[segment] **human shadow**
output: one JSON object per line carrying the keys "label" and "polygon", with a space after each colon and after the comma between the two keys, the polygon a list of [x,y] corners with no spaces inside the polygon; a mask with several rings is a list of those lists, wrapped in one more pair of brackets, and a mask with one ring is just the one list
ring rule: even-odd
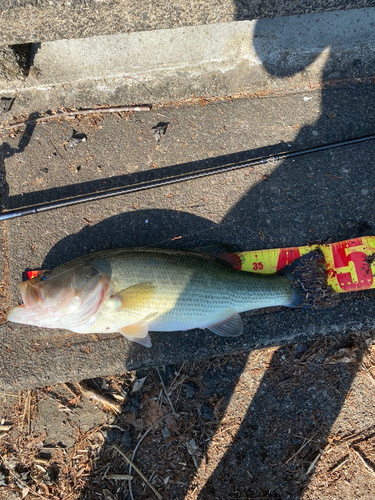
{"label": "human shadow", "polygon": [[[333,370],[323,364],[327,349],[318,356],[306,357],[304,352],[313,346],[304,343],[286,348],[280,348],[274,355],[235,437],[199,494],[201,500],[235,498],[237,494],[244,498],[299,499],[312,476],[313,466],[324,448],[328,434],[342,407],[360,364],[345,365],[338,362]],[[310,158],[301,158],[294,162],[287,160],[264,182],[241,199],[228,215],[225,222],[242,213],[258,213],[251,230],[262,233],[266,245],[283,246],[329,237],[339,240],[371,233],[374,228],[371,191],[367,188],[375,181],[374,171],[369,162],[374,144],[315,156],[313,166]],[[354,19],[348,14],[335,23],[333,12],[331,17],[311,19],[265,19],[257,22],[254,34],[254,45],[263,66],[272,77],[287,78],[305,69],[328,46],[331,53],[324,67],[321,81],[331,83],[342,78],[340,87],[322,84],[320,117],[314,125],[303,127],[292,145],[310,144],[314,137],[322,142],[358,136],[374,129],[375,119],[359,101],[363,91],[372,100],[375,96],[372,86],[360,88],[344,78],[375,74],[375,67],[373,54],[363,67],[348,57],[347,67],[337,65],[335,39],[340,31],[355,37]],[[354,342],[338,331],[336,349]],[[324,23],[318,43],[312,26],[315,22]],[[275,35],[273,42],[264,35],[272,29]],[[337,312],[334,307],[330,312],[333,322]],[[239,2],[238,6],[241,10],[246,2]],[[307,363],[299,363],[302,356]],[[358,12],[358,19],[365,18]]]}
{"label": "human shadow", "polygon": [[[308,471],[324,445],[333,423],[339,414],[357,370],[358,364],[324,367],[322,357],[309,355],[313,345],[291,333],[292,326],[314,338],[324,334],[325,325],[339,324],[345,319],[348,331],[356,332],[359,323],[364,330],[370,326],[363,318],[373,306],[366,300],[373,292],[349,294],[333,309],[319,311],[263,311],[260,316],[244,313],[245,335],[239,339],[216,338],[206,332],[181,333],[177,341],[168,334],[153,334],[155,358],[164,360],[165,364],[190,356],[197,356],[199,345],[208,343],[199,352],[200,357],[216,348],[223,352],[240,352],[240,342],[247,343],[246,350],[251,346],[273,344],[272,333],[279,332],[278,339],[286,343],[301,342],[291,347],[282,348],[274,354],[232,443],[215,468],[199,495],[201,500],[243,498],[299,499],[310,477]],[[251,249],[305,244],[310,240],[330,237],[339,240],[370,234],[374,228],[374,208],[371,194],[375,181],[372,142],[285,161],[270,175],[250,190],[231,210],[219,225],[181,212],[151,210],[116,216],[61,240],[46,257],[44,267],[52,267],[60,263],[63,255],[73,258],[93,250],[102,250],[110,247],[160,245],[175,248],[192,248],[217,241],[226,241]],[[340,85],[323,87],[320,102],[321,113],[317,122],[301,129],[293,144],[295,148],[308,147],[372,133],[374,129],[373,104],[375,100],[373,84],[341,81]],[[343,28],[338,22],[314,51],[305,50],[305,60],[292,56],[312,42],[295,19],[290,20],[292,32],[280,26],[280,20],[257,21],[254,37],[254,45],[265,69],[275,78],[285,78],[303,70],[331,44],[331,53],[322,76],[323,81],[344,78],[335,64],[334,34]],[[275,37],[278,57],[273,58],[271,49],[264,41],[264,30],[269,30],[272,23],[280,37]],[[237,381],[235,376],[226,387],[221,414],[224,414]],[[370,71],[374,59],[370,59],[368,68],[346,68],[345,75],[359,76]],[[184,499],[188,487],[177,483],[170,491],[173,498]],[[304,446],[299,467],[291,458],[310,437],[312,445]],[[351,341],[336,327],[337,348]],[[142,358],[143,347],[133,345],[134,358]],[[170,354],[163,352],[163,345],[170,346],[173,341],[179,350],[171,349]],[[87,487],[82,491],[81,498],[90,498],[90,478]],[[216,384],[211,384],[210,390],[220,392],[220,375]],[[153,222],[146,231],[139,229],[146,219]],[[246,364],[246,356],[241,358],[242,372]],[[115,421],[122,427],[122,415]],[[293,40],[292,34],[303,33]]]}

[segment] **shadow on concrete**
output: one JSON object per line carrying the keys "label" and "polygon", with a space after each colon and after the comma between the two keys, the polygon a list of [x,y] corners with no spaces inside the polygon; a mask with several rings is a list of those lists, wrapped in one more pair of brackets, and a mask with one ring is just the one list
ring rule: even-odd
{"label": "shadow on concrete", "polygon": [[[253,248],[305,244],[307,240],[331,237],[337,240],[368,234],[374,230],[374,208],[371,194],[375,183],[373,164],[373,145],[368,143],[353,147],[321,153],[308,157],[285,161],[273,174],[246,194],[219,225],[178,212],[152,210],[119,215],[64,239],[51,250],[44,263],[47,268],[61,263],[62,255],[76,257],[91,250],[99,250],[112,247],[154,245],[156,241],[169,241],[162,246],[191,248],[215,241],[225,241],[242,245],[252,241]],[[293,461],[287,462],[303,441],[297,435],[308,439],[315,435],[319,436],[319,447],[323,448],[330,429],[341,409],[356,372],[356,366],[352,365],[350,370],[343,364],[338,365],[334,374],[316,363],[308,363],[302,371],[298,362],[299,355],[309,349],[309,344],[289,350],[283,347],[275,353],[236,436],[200,494],[200,500],[244,498],[298,499],[309,480],[307,469],[317,456],[317,448],[306,447],[302,470],[296,470]],[[301,130],[293,145],[296,149],[372,133],[374,128],[373,106],[375,95],[372,86],[350,84],[340,88],[322,89],[321,114],[317,123]],[[257,22],[254,41],[259,56],[268,72],[275,77],[287,77],[304,68],[294,66],[293,52],[286,53],[285,57],[275,62],[261,42],[262,22],[269,23],[272,19]],[[184,499],[188,487],[176,484],[170,491],[170,498]],[[146,219],[154,221],[146,233],[140,230],[140,223]],[[94,476],[88,480],[88,487],[82,492],[81,499],[90,498],[90,481],[95,480]],[[184,236],[180,241],[170,241],[177,234]],[[323,74],[323,81],[332,77],[330,71]],[[291,363],[285,367],[285,356],[290,356]],[[334,68],[334,61],[328,60],[327,67]],[[236,382],[234,377],[229,392],[234,389]],[[120,427],[124,425],[120,415],[117,422]],[[309,58],[304,65],[313,62]],[[293,311],[289,318],[293,322]]]}
{"label": "shadow on concrete", "polygon": [[[5,164],[5,160],[15,155],[24,151],[29,144],[32,136],[35,130],[36,124],[28,124],[23,132],[18,144],[17,148],[12,147],[5,141],[3,141],[0,147],[0,175],[1,183],[0,190],[1,188],[0,197],[2,200],[6,200],[8,206],[9,192],[9,187],[6,178]],[[32,113],[29,117],[30,121],[37,118],[41,115],[38,113]]]}
{"label": "shadow on concrete", "polygon": [[[30,123],[32,124],[27,124],[18,143],[18,147],[16,148],[11,147],[7,142],[2,142],[2,157],[5,159],[9,158],[15,155],[24,151],[29,144],[32,136],[36,127],[36,123]],[[40,114],[36,112],[31,114],[28,118],[29,121],[34,120],[40,117]]]}
{"label": "shadow on concrete", "polygon": [[[90,195],[105,190],[114,189],[146,182],[151,182],[168,178],[169,177],[194,173],[204,170],[231,164],[239,163],[269,155],[278,154],[291,150],[285,143],[281,142],[279,144],[261,148],[254,150],[243,151],[233,154],[220,156],[212,158],[208,158],[202,161],[197,161],[160,168],[153,170],[115,176],[107,178],[73,184],[25,193],[8,196],[7,201],[7,209],[18,209],[22,207],[49,202],[57,201],[65,198],[86,195]],[[16,150],[9,149],[9,154],[14,154],[21,151],[20,149]],[[8,152],[6,144],[3,151]]]}

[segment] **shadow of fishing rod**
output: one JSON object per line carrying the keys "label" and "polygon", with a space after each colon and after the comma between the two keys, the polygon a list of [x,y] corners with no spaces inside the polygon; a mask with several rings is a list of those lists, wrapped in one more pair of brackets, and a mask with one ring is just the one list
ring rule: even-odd
{"label": "shadow of fishing rod", "polygon": [[[54,210],[73,205],[95,201],[106,198],[148,190],[178,183],[180,183],[241,169],[269,163],[276,164],[288,159],[361,143],[375,139],[375,134],[360,137],[299,150],[282,152],[276,154],[272,154],[244,161],[222,165],[218,165],[192,172],[179,174],[154,180],[141,182],[105,190],[98,191],[93,193],[65,198],[54,201],[7,211],[0,214],[0,221],[2,221],[25,216]],[[184,167],[182,165],[176,167]]]}

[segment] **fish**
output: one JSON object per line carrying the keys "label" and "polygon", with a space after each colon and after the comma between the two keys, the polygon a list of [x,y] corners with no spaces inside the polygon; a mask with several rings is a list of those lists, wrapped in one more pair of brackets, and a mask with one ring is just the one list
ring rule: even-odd
{"label": "fish", "polygon": [[121,248],[92,253],[60,265],[52,270],[41,271],[37,276],[20,284],[23,303],[8,312],[7,319],[12,322],[47,328],[59,328],[82,334],[109,333],[119,332],[129,340],[151,348],[150,332],[175,332],[196,329],[207,329],[220,336],[237,337],[243,333],[243,323],[239,313],[256,309],[277,306],[296,307],[302,303],[306,292],[290,268],[273,275],[261,275],[236,269],[239,257],[223,249],[214,253],[151,248]]}

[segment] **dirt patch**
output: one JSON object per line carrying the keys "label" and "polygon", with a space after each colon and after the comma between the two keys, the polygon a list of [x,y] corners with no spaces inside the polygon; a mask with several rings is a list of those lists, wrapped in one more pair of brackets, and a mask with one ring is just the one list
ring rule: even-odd
{"label": "dirt patch", "polygon": [[[190,363],[147,370],[11,395],[3,394],[0,479],[2,486],[0,498],[128,499],[149,499],[158,497],[152,488],[163,498],[194,500],[201,499],[264,498],[281,499],[372,498],[375,493],[375,415],[372,403],[375,397],[375,349],[371,335],[358,334],[341,338],[260,350],[247,354],[214,358],[200,363]],[[144,478],[129,464],[128,459],[143,473]]]}

